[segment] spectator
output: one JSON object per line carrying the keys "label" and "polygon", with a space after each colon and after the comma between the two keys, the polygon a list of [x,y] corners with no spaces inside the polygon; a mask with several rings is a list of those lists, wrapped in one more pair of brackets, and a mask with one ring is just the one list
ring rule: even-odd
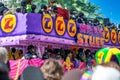
{"label": "spectator", "polygon": [[35,53],[35,47],[33,45],[29,45],[28,47],[28,51],[25,55],[25,57],[24,55],[25,59],[30,59],[39,58],[39,55]]}
{"label": "spectator", "polygon": [[80,79],[81,80],[120,80],[120,67],[114,62],[110,62],[108,63],[104,63],[100,65],[97,65],[96,68],[90,69],[84,73]]}
{"label": "spectator", "polygon": [[61,76],[62,78],[64,71],[63,73],[63,68],[59,62],[53,59],[50,59],[46,60],[46,61],[42,67],[41,66],[41,71],[42,71],[44,76],[46,80],[61,80]]}
{"label": "spectator", "polygon": [[42,73],[40,69],[36,67],[30,66],[25,69],[24,70],[21,76],[20,75],[20,80],[44,80],[43,74]]}
{"label": "spectator", "polygon": [[8,72],[9,74],[9,69],[7,67],[5,63],[4,65],[4,63],[0,61],[0,80],[10,80],[9,77]]}
{"label": "spectator", "polygon": [[8,53],[5,47],[0,47],[0,61],[4,62],[6,64],[8,59],[7,56],[8,58]]}
{"label": "spectator", "polygon": [[9,70],[10,72],[10,64],[8,60],[8,52],[6,48],[4,47],[0,47],[0,61],[5,63]]}
{"label": "spectator", "polygon": [[110,63],[103,63],[102,65],[98,65],[96,68],[96,69],[93,74],[92,77],[92,79],[90,80],[120,80],[120,68],[117,64],[113,62],[108,62]]}

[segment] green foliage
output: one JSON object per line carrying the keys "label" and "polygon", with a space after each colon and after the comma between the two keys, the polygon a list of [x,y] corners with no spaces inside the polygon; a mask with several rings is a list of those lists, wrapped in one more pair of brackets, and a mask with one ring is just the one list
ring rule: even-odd
{"label": "green foliage", "polygon": [[[87,1],[89,0],[56,0],[57,4],[59,4],[64,8],[70,10],[68,9],[74,8],[79,14],[79,12],[83,12],[84,13],[86,17],[90,18],[103,17],[103,16],[104,15],[97,11],[100,10],[100,7],[96,5],[93,4],[95,3],[89,2]],[[48,0],[33,0],[33,3],[37,5],[37,12],[40,8],[40,5],[43,4],[49,5],[48,4]],[[16,0],[11,0],[10,5],[13,5],[14,3],[15,7],[16,7],[20,6],[20,2],[22,1],[19,0],[18,4],[17,2],[16,4]]]}

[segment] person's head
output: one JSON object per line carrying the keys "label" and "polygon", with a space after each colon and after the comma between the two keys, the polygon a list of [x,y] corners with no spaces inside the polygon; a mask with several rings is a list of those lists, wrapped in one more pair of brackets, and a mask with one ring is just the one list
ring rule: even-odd
{"label": "person's head", "polygon": [[19,50],[21,55],[22,53],[23,55],[23,50],[22,49]]}
{"label": "person's head", "polygon": [[21,6],[25,7],[27,3],[27,1],[26,0],[22,0],[21,2]]}
{"label": "person's head", "polygon": [[9,75],[8,77],[9,70],[6,65],[6,64],[0,61],[0,80],[9,80]]}
{"label": "person's head", "polygon": [[84,13],[81,12],[77,15],[81,18],[85,17],[84,16]]}
{"label": "person's head", "polygon": [[29,66],[25,68],[22,73],[20,77],[19,76],[19,80],[44,80],[44,78],[42,72],[39,68],[33,66]]}
{"label": "person's head", "polygon": [[110,63],[104,63],[100,65],[97,66],[92,76],[92,79],[90,80],[120,80],[120,68],[117,64],[113,62],[108,62]]}
{"label": "person's head", "polygon": [[17,8],[16,11],[18,13],[22,12],[21,11],[21,8]]}
{"label": "person's head", "polygon": [[31,7],[33,13],[34,13],[36,9],[36,5],[33,4]]}
{"label": "person's head", "polygon": [[29,52],[34,53],[35,51],[35,47],[33,45],[29,45],[27,49],[28,49]]}
{"label": "person's head", "polygon": [[53,59],[50,59],[46,60],[46,61],[42,67],[41,66],[41,71],[42,71],[44,76],[46,80],[61,80],[62,75],[64,74],[62,65],[57,61]]}
{"label": "person's head", "polygon": [[11,48],[12,53],[15,53],[16,51],[17,50],[13,47],[14,48]]}
{"label": "person's head", "polygon": [[8,53],[5,47],[0,47],[0,61],[5,62],[3,63],[7,63],[8,57]]}
{"label": "person's head", "polygon": [[81,59],[84,55],[84,49],[83,48],[79,48],[78,50],[78,54]]}
{"label": "person's head", "polygon": [[56,6],[56,0],[48,0],[48,1],[49,4],[47,5],[52,6]]}
{"label": "person's head", "polygon": [[91,56],[90,57],[91,53],[91,52],[88,48],[85,52],[86,58],[90,58]]}
{"label": "person's head", "polygon": [[43,11],[47,10],[47,6],[43,4],[41,6],[41,10]]}

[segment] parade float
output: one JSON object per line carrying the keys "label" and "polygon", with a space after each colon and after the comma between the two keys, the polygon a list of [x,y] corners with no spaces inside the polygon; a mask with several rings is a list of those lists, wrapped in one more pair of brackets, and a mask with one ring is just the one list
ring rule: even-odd
{"label": "parade float", "polygon": [[[0,17],[1,22],[0,35],[0,46],[11,47],[23,48],[23,52],[26,52],[27,46],[31,44],[32,44],[38,48],[41,52],[43,54],[45,47],[49,46],[52,48],[62,48],[67,49],[80,48],[80,47],[88,49],[97,50],[102,47],[104,47],[104,38],[103,33],[104,29],[98,26],[94,26],[81,24],[74,22],[76,21],[70,20],[66,20],[62,17],[53,17],[48,14],[42,15],[43,14],[31,13],[25,13],[27,14],[17,13],[19,14],[11,15],[13,14],[8,14]],[[115,42],[114,43],[118,42],[117,45],[120,43],[119,35],[118,35],[118,40],[115,38]],[[116,33],[113,38],[117,36],[117,33]],[[108,33],[106,33],[105,36],[107,35],[108,37]],[[111,39],[107,40],[110,41],[110,40]],[[106,36],[105,38],[107,38]],[[119,34],[120,32],[118,33]],[[106,39],[105,40],[106,42]]]}
{"label": "parade float", "polygon": [[[104,48],[105,49],[99,50],[100,48],[103,48],[103,47],[116,47],[116,48],[120,48],[119,45],[120,44],[120,32],[113,29],[112,30],[108,29],[108,27],[105,27],[105,28],[99,27],[99,26],[84,25],[84,24],[80,24],[73,21],[73,20],[66,20],[63,17],[53,17],[48,14],[42,15],[42,14],[36,14],[36,13],[26,13],[26,14],[19,13],[14,15],[10,14],[3,16],[0,17],[1,28],[0,28],[0,46],[4,46],[8,48],[10,47],[21,48],[25,54],[28,45],[33,44],[34,46],[36,46],[39,51],[42,51],[40,53],[41,56],[43,54],[46,47],[48,47],[49,46],[50,48],[65,48],[65,49],[84,48],[84,49],[90,49],[91,51],[98,51],[96,55],[97,64],[102,63],[103,59],[104,59],[104,62],[109,62],[111,60],[111,56],[114,55],[118,58],[118,61],[120,65],[119,54],[120,54],[120,51],[117,49],[114,48],[114,50],[115,53],[112,52],[112,49],[108,50],[109,48]],[[11,69],[10,76],[16,80],[20,74],[22,73],[22,72],[26,66],[31,65],[31,66],[41,67],[43,64],[44,63],[44,60],[41,60],[41,59],[24,60],[25,59],[11,60],[9,61],[11,65],[10,65],[10,69]],[[70,63],[70,65],[67,65],[69,71],[71,65],[71,63]],[[82,68],[82,66],[85,67],[84,65],[80,65],[80,69]],[[63,63],[65,65],[67,64],[67,61]],[[115,52],[114,50],[117,50],[118,52]],[[108,51],[110,55],[108,55]],[[68,62],[71,62],[68,60]],[[103,57],[104,55],[105,57]]]}

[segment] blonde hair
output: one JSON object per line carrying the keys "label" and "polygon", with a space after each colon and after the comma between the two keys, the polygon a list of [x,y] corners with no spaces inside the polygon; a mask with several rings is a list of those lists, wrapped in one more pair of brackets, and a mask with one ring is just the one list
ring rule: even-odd
{"label": "blonde hair", "polygon": [[4,47],[0,47],[0,61],[5,62],[3,63],[7,63],[8,57],[8,53],[6,48]]}
{"label": "blonde hair", "polygon": [[50,59],[46,60],[46,61],[42,67],[41,66],[41,71],[42,71],[44,76],[46,80],[61,80],[61,78],[63,75],[64,74],[62,65],[56,60],[53,59]]}

